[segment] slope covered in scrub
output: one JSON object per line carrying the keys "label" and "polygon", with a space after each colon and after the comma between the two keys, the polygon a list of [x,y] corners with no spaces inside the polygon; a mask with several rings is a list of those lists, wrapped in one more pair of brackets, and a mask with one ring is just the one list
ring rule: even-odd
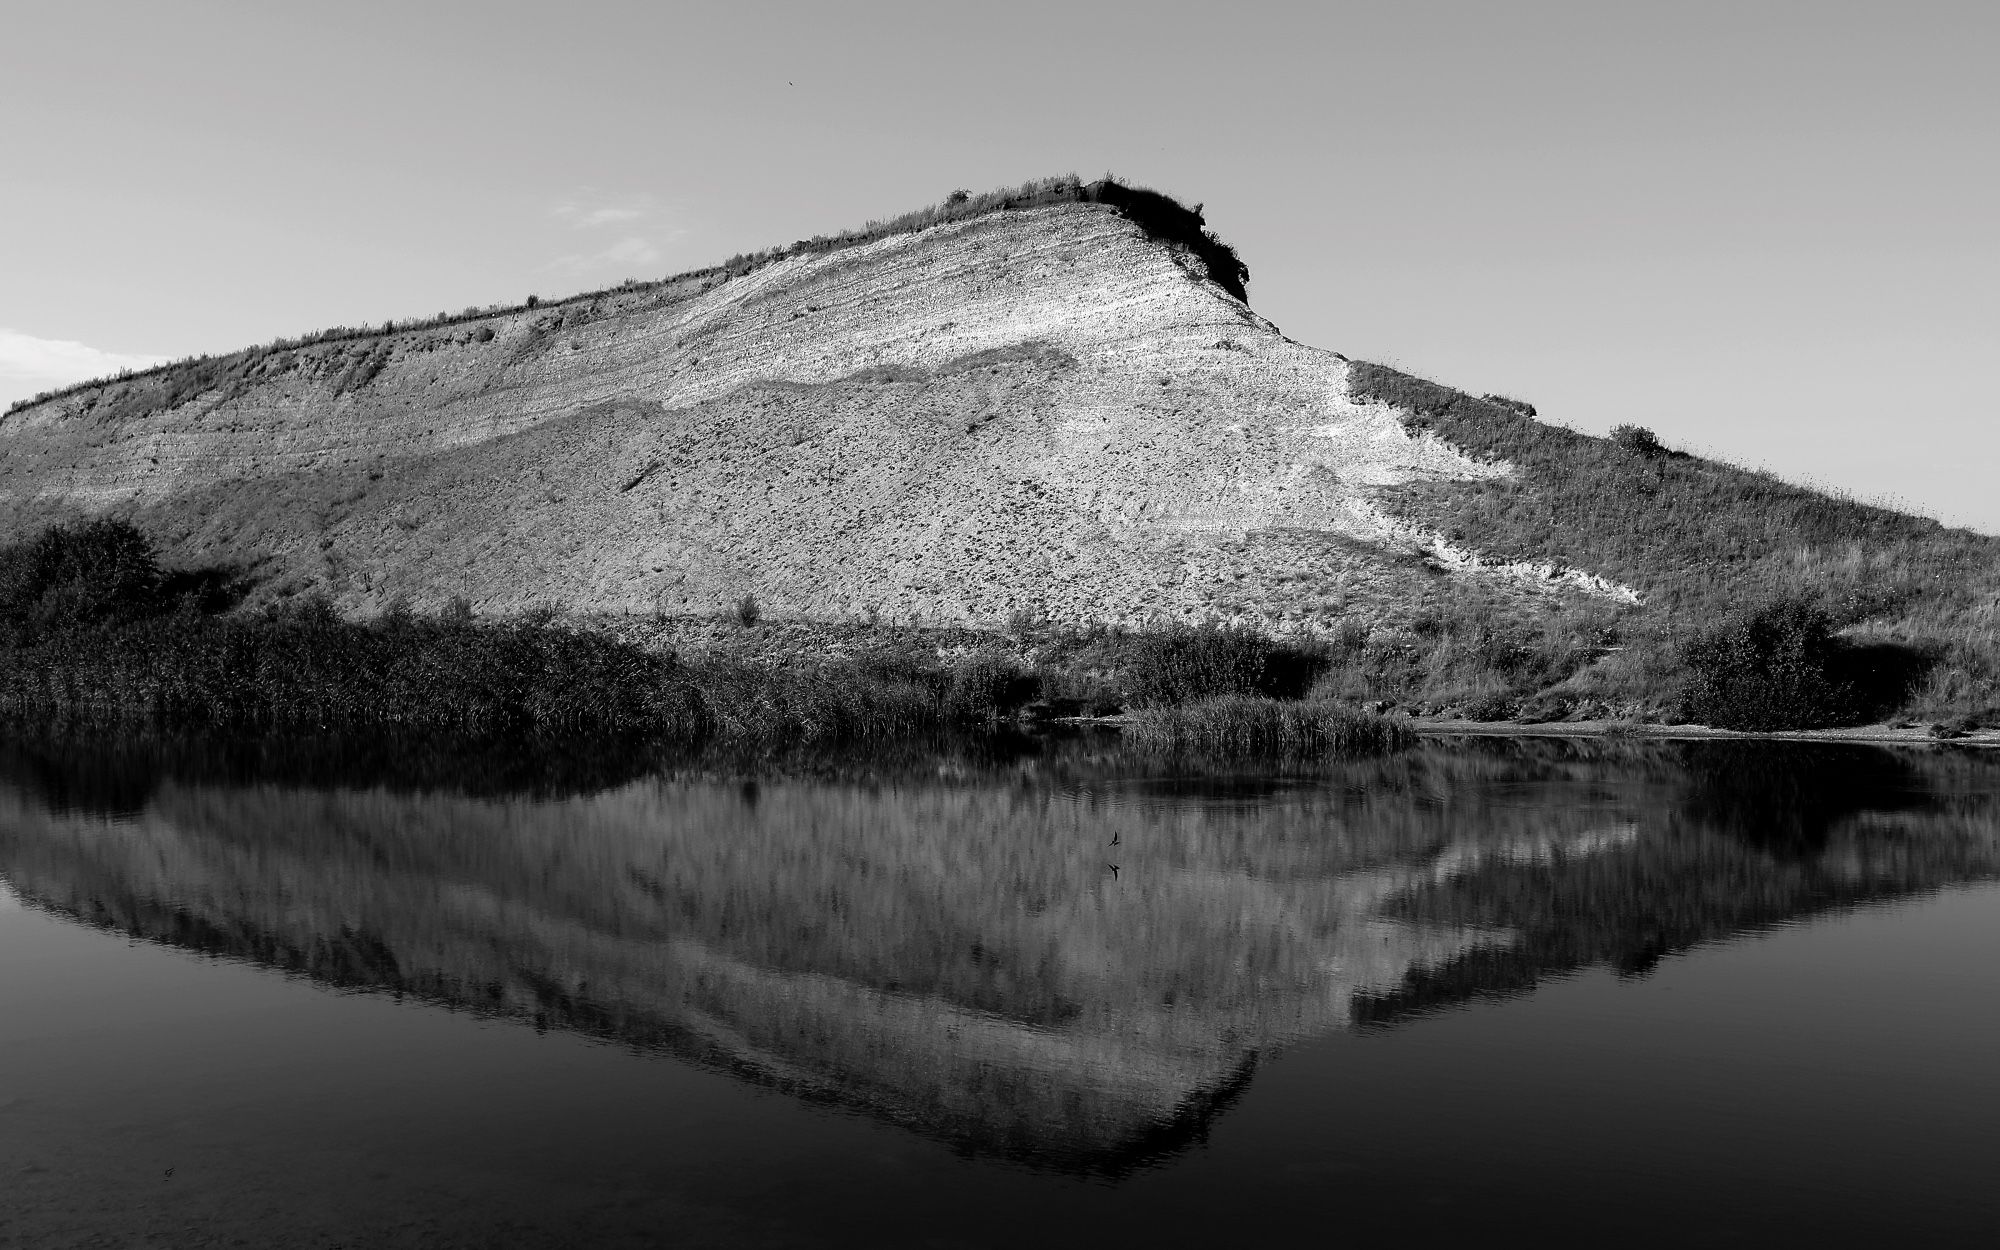
{"label": "slope covered in scrub", "polygon": [[[1792,603],[1815,608],[1858,641],[1912,653],[1901,665],[1916,668],[1909,711],[1934,718],[1993,715],[2000,705],[2000,539],[1670,449],[1644,430],[1625,428],[1604,440],[1540,422],[1522,404],[1495,396],[1478,398],[1374,364],[1355,361],[1349,374],[1354,394],[1396,406],[1412,433],[1435,435],[1485,462],[1508,464],[1512,473],[1443,489],[1426,482],[1385,489],[1383,506],[1422,526],[1476,546],[1493,558],[1529,558],[1588,568],[1636,589],[1645,605],[1624,626],[1654,661],[1725,614],[1749,606]],[[1659,684],[1655,674],[1628,671],[1621,676],[1633,689]]]}

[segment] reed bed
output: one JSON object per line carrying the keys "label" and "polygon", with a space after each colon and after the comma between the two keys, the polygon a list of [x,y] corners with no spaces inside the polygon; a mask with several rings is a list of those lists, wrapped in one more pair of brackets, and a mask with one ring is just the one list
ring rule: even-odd
{"label": "reed bed", "polygon": [[0,712],[47,721],[135,722],[232,728],[409,726],[477,733],[528,727],[692,735],[706,727],[705,707],[677,662],[585,634],[515,625],[486,627],[425,620],[379,627],[347,623],[176,616],[120,626],[53,631],[28,643],[0,648]]}
{"label": "reed bed", "polygon": [[1176,705],[1152,705],[1131,712],[1124,734],[1136,747],[1171,752],[1194,752],[1211,756],[1362,756],[1400,750],[1415,744],[1416,735],[1407,722],[1325,701],[1284,701],[1261,696],[1227,695]]}

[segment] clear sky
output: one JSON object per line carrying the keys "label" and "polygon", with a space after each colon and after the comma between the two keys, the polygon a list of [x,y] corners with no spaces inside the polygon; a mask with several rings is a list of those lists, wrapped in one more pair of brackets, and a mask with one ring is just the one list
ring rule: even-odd
{"label": "clear sky", "polygon": [[1247,3],[515,3],[181,3],[0,0],[0,401],[140,358],[227,350],[284,334],[654,277],[976,190],[1054,173],[1110,171],[1197,202],[1251,266],[1251,303],[1295,338],[1467,388],[1528,398],[1546,418],[1596,433],[1632,421],[1676,444],[2000,533],[2000,3]]}

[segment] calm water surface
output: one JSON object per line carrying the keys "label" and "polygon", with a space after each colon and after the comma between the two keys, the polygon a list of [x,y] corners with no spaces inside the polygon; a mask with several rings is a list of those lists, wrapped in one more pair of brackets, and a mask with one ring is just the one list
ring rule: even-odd
{"label": "calm water surface", "polygon": [[1189,1245],[1302,1239],[1616,1239],[1631,1245],[1992,1244],[2000,1203],[2000,759],[1975,754],[1730,743],[1623,745],[1520,741],[1434,744],[1396,758],[1280,775],[1160,767],[1085,741],[1049,745],[1016,758],[918,757],[878,765],[648,771],[605,758],[428,764],[399,756],[0,743],[0,1245]]}

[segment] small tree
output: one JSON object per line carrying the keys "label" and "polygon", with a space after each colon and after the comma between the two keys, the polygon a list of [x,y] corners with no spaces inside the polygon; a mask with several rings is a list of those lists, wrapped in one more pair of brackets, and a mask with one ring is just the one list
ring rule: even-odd
{"label": "small tree", "polygon": [[1722,728],[1751,731],[1813,728],[1851,722],[1857,706],[1853,689],[1834,675],[1841,648],[1826,613],[1808,599],[1784,599],[1740,615],[1697,637],[1683,651],[1689,673],[1680,703],[1685,719]]}
{"label": "small tree", "polygon": [[141,614],[156,608],[162,578],[151,542],[138,528],[122,520],[98,520],[75,526],[52,526],[24,543],[0,549],[0,621],[47,627],[69,626]]}

